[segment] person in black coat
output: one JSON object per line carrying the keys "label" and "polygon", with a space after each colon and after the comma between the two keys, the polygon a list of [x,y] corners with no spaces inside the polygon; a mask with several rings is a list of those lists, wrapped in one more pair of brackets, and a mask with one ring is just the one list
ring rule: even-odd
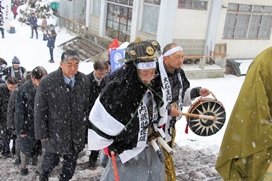
{"label": "person in black coat", "polygon": [[41,167],[40,178],[41,181],[48,180],[49,174],[59,162],[60,157],[63,157],[64,161],[61,171],[59,180],[62,181],[70,180],[74,173],[79,152],[82,151],[85,145],[85,134],[88,124],[89,103],[90,87],[90,83],[88,77],[84,74],[78,71],[79,61],[80,60],[78,54],[73,50],[66,50],[62,55],[59,69],[49,74],[41,81],[36,94],[35,101],[34,115],[35,135],[36,139],[42,140],[42,145],[45,151]]}
{"label": "person in black coat", "polygon": [[[91,110],[95,102],[95,101],[104,87],[105,87],[107,80],[108,63],[106,61],[102,60],[96,60],[93,65],[94,71],[87,75],[90,81],[91,86],[90,87],[90,100],[89,109]],[[89,165],[93,170],[96,166],[96,164],[99,153],[99,151],[92,150],[90,155],[89,158]]]}
{"label": "person in black coat", "polygon": [[2,158],[6,158],[10,156],[10,151],[9,142],[10,144],[11,131],[7,129],[7,111],[9,99],[12,91],[16,89],[18,85],[18,81],[17,78],[13,77],[10,77],[6,80],[5,85],[4,85],[0,87],[0,129],[1,139],[0,148],[2,148],[1,152],[2,156]]}
{"label": "person in black coat", "polygon": [[34,157],[37,158],[41,151],[41,145],[40,140],[35,140],[34,123],[34,101],[37,87],[38,87],[41,80],[47,75],[47,71],[42,67],[38,66],[32,70],[31,75],[31,80],[32,80],[21,86],[18,90],[15,109],[16,111],[15,115],[15,119],[17,135],[20,135],[19,139],[21,164],[21,175],[27,175],[28,173],[27,165],[28,165],[30,157]]}
{"label": "person in black coat", "polygon": [[[11,94],[8,105],[7,114],[7,127],[12,133],[12,138],[13,142],[12,151],[14,155],[15,153],[15,159],[14,164],[16,165],[21,163],[20,156],[20,148],[18,139],[16,130],[15,119],[15,104],[17,96],[18,90],[18,88],[17,87]],[[25,82],[24,83],[31,81],[31,71],[26,71],[24,74],[24,78]],[[18,84],[18,87],[21,85],[23,84]]]}
{"label": "person in black coat", "polygon": [[49,49],[50,54],[50,58],[49,62],[52,63],[54,63],[53,52],[53,51],[55,47],[55,42],[57,34],[53,28],[48,35],[47,33],[47,37],[48,43],[47,41],[47,46]]}

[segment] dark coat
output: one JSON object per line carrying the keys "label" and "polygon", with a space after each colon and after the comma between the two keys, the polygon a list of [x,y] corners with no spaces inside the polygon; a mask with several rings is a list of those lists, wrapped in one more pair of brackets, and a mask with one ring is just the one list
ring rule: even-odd
{"label": "dark coat", "polygon": [[15,130],[15,104],[17,96],[18,90],[19,89],[16,89],[11,93],[8,105],[7,114],[7,128],[13,130],[13,135],[17,135],[17,132]]}
{"label": "dark coat", "polygon": [[88,111],[89,101],[89,90],[90,84],[86,75],[82,73],[78,72],[75,76],[76,83],[72,89],[65,83],[61,68],[51,73],[41,80],[35,98],[35,111],[34,115],[35,133],[36,139],[41,139],[48,138],[48,141],[43,141],[43,146],[47,152],[62,154],[75,154],[79,152],[84,148],[85,140],[85,134],[88,123],[87,117],[89,113]]}
{"label": "dark coat", "polygon": [[56,34],[52,35],[47,35],[47,41],[48,39],[47,46],[47,47],[51,48],[55,48],[55,46]]}
{"label": "dark coat", "polygon": [[7,126],[7,112],[8,104],[11,92],[10,94],[10,92],[6,85],[5,84],[1,86],[0,87],[0,129],[4,129],[5,128],[6,130]]}
{"label": "dark coat", "polygon": [[30,25],[34,28],[37,27],[37,19],[38,18],[34,17],[31,16],[29,20]]}
{"label": "dark coat", "polygon": [[[15,76],[19,81],[21,83],[23,79],[23,74],[25,73],[26,69],[24,67],[20,66],[19,69],[20,72],[16,73],[14,73]],[[12,75],[12,70],[13,72],[12,66],[7,67],[4,71],[3,69],[3,75],[10,76]]]}
{"label": "dark coat", "polygon": [[90,99],[89,110],[90,108],[90,111],[93,106],[95,102],[95,101],[101,92],[104,87],[105,87],[107,80],[107,76],[104,77],[100,83],[100,86],[98,86],[97,82],[94,76],[94,72],[92,72],[86,76],[89,78],[90,82]]}
{"label": "dark coat", "polygon": [[20,150],[25,154],[29,156],[33,156],[35,153],[34,149],[35,147],[36,139],[35,141],[34,126],[34,102],[36,91],[36,89],[33,84],[31,80],[18,89],[17,98],[16,97],[15,108],[15,121],[17,134],[27,134],[27,137],[19,137],[20,147],[21,145]]}

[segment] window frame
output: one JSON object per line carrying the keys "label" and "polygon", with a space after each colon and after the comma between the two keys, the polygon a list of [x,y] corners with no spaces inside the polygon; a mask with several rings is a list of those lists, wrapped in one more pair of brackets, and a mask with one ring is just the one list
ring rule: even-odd
{"label": "window frame", "polygon": [[254,5],[243,4],[229,3],[227,11],[226,19],[223,32],[222,39],[236,39],[257,40],[255,39],[261,40],[270,40],[271,31],[272,25],[272,6]]}

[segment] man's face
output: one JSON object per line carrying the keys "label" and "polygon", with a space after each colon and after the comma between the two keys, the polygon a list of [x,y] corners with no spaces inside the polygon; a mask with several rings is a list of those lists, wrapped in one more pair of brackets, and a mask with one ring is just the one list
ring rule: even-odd
{"label": "man's face", "polygon": [[6,85],[8,89],[10,92],[16,89],[18,85],[19,84],[12,85],[14,84],[10,84],[6,82]]}
{"label": "man's face", "polygon": [[67,61],[63,63],[64,62],[60,62],[60,66],[62,69],[63,74],[68,78],[71,78],[77,74],[79,65],[79,60],[75,59],[70,59],[72,60],[67,60]]}
{"label": "man's face", "polygon": [[94,70],[94,74],[97,79],[100,80],[104,78],[107,73],[107,69],[104,69],[100,70]]}
{"label": "man's face", "polygon": [[[168,56],[164,56],[163,59],[164,57],[164,62],[169,71],[174,72],[174,70],[181,68],[182,64],[183,66],[184,56],[184,52],[181,50],[178,51]],[[173,46],[172,48],[174,48]]]}
{"label": "man's face", "polygon": [[146,84],[150,84],[150,82],[158,75],[154,74],[156,73],[156,68],[151,68],[149,69],[138,69],[138,75],[141,81]]}

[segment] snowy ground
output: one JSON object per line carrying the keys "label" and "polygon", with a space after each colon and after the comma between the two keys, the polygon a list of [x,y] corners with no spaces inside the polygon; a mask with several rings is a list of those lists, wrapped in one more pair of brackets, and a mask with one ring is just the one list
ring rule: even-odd
{"label": "snowy ground", "polygon": [[[209,181],[221,181],[220,177],[217,173],[214,167],[216,162],[217,156],[227,123],[224,126],[217,134],[207,137],[201,137],[192,133],[189,129],[189,134],[184,133],[186,121],[184,116],[176,125],[177,130],[176,145],[174,149],[174,156],[178,181]],[[65,29],[58,30],[55,52],[55,63],[49,63],[49,52],[45,41],[42,41],[42,34],[39,29],[39,39],[29,39],[31,31],[29,26],[15,21],[11,22],[16,29],[16,34],[11,34],[5,33],[5,39],[0,39],[0,57],[4,58],[10,66],[13,56],[17,56],[20,60],[22,65],[28,70],[32,70],[35,66],[43,66],[50,72],[58,68],[62,49],[56,45],[68,40],[73,37],[66,33]],[[226,122],[227,122],[235,102],[244,79],[244,76],[238,77],[231,75],[225,75],[225,78],[190,80],[191,87],[200,86],[205,87],[211,90],[219,101],[224,105],[226,113]],[[23,180],[21,181],[38,180],[35,176],[34,167],[30,167],[30,174],[27,176],[21,176],[19,173],[20,169],[12,163],[13,159],[10,158],[5,160],[0,159],[0,181],[12,181]],[[86,169],[82,170],[77,169],[72,180],[74,181],[87,180],[98,180],[103,169],[99,167],[95,170]],[[81,62],[79,70],[82,72],[89,73],[93,70],[92,63],[87,63]],[[82,158],[77,162],[80,163],[87,161],[88,152],[86,148],[81,154]],[[245,73],[250,61],[245,61],[239,66],[244,69],[240,71]],[[54,181],[57,180],[58,168],[55,169],[50,180]],[[187,112],[186,108],[183,112]]]}

